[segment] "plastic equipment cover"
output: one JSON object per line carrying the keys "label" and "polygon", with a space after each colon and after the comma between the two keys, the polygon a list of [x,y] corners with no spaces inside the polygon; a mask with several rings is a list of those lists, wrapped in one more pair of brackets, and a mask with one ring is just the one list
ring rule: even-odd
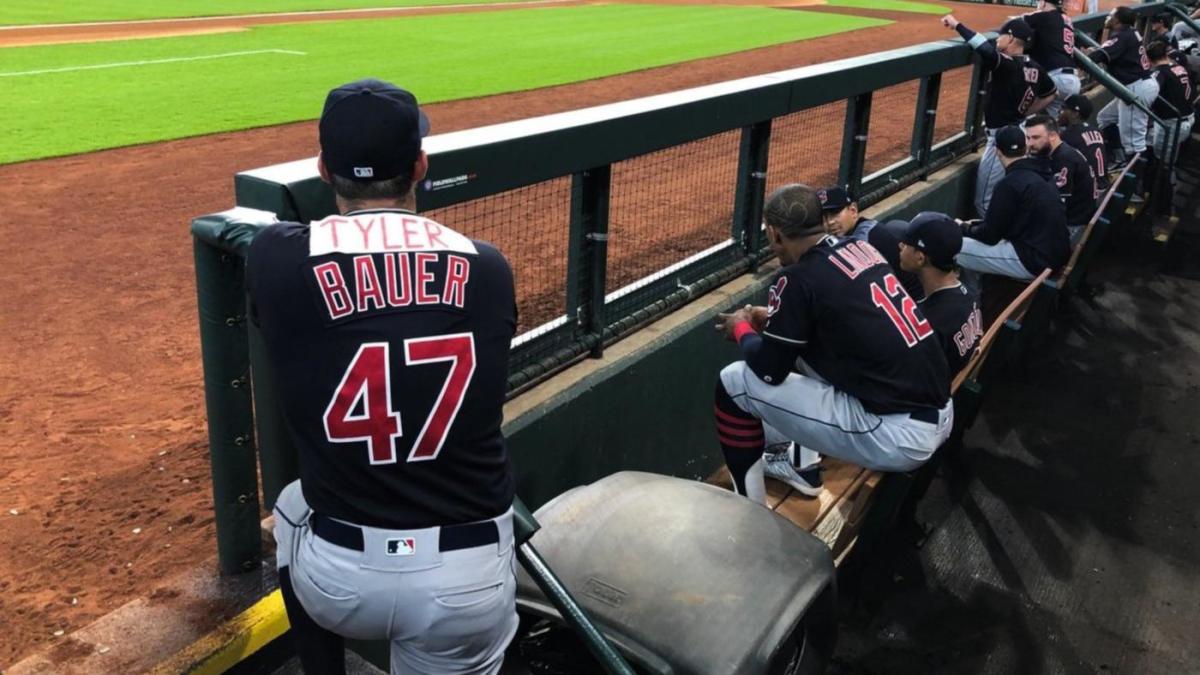
{"label": "plastic equipment cover", "polygon": [[[535,513],[542,527],[531,541],[587,612],[620,647],[653,670],[660,670],[664,660],[674,673],[764,673],[777,647],[788,638],[808,609],[832,581],[834,569],[828,548],[819,540],[773,512],[725,490],[689,480],[638,472],[621,472],[558,496]],[[557,616],[524,570],[518,572],[518,603],[522,609],[548,616]],[[657,657],[644,661],[646,651]]]}

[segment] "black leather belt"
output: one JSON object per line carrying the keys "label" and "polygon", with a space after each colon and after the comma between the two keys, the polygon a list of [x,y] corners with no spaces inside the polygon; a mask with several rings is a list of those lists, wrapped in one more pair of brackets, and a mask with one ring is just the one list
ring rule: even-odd
{"label": "black leather belt", "polygon": [[[499,542],[499,532],[495,521],[490,520],[481,522],[440,527],[439,550],[443,552],[467,549]],[[315,535],[332,544],[360,552],[365,549],[362,528],[314,513],[310,516],[309,524]]]}
{"label": "black leather belt", "polygon": [[910,413],[910,418],[914,420],[928,423],[937,424],[940,417],[940,411],[936,409],[922,409]]}

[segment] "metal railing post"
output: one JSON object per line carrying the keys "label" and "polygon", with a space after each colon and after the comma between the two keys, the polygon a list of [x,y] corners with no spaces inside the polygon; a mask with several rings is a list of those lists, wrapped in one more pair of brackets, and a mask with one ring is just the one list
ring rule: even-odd
{"label": "metal railing post", "polygon": [[911,146],[911,155],[917,162],[921,169],[922,179],[927,178],[931,152],[934,139],[937,112],[938,108],[942,73],[936,73],[920,80],[916,105],[915,120]]}
{"label": "metal railing post", "polygon": [[986,82],[987,74],[980,62],[976,60],[973,65],[972,77],[970,86],[968,102],[966,108],[964,123],[964,128],[970,139],[977,140],[983,136],[984,130],[984,121],[983,116],[984,110],[983,101],[986,94]]}
{"label": "metal railing post", "polygon": [[847,103],[841,158],[838,177],[838,184],[847,186],[852,193],[857,193],[860,189],[865,166],[865,156],[868,137],[872,99],[872,93],[868,92],[849,99]]}
{"label": "metal railing post", "polygon": [[590,354],[594,359],[603,356],[603,337],[605,325],[605,300],[611,166],[607,165],[572,174],[571,213],[568,256],[567,315],[593,344]]}
{"label": "metal railing post", "polygon": [[756,268],[764,201],[771,131],[771,119],[743,128],[740,141],[734,209],[731,230],[732,239],[741,243],[744,254],[751,259],[751,270]]}

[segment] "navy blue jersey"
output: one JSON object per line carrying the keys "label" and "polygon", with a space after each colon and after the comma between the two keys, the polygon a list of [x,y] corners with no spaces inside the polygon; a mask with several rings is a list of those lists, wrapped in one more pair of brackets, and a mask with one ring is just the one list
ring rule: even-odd
{"label": "navy blue jersey", "polygon": [[254,239],[247,259],[246,280],[252,320],[260,327],[278,383],[284,418],[299,455],[303,493],[315,512],[357,524],[392,529],[409,529],[476,521],[500,515],[510,507],[515,490],[510,461],[500,429],[506,388],[508,355],[516,324],[513,278],[507,262],[497,250],[419,216],[400,210],[357,211],[306,225],[285,223],[267,228]]}
{"label": "navy blue jersey", "polygon": [[1072,146],[1066,143],[1062,143],[1047,156],[1053,179],[1065,206],[1068,226],[1085,226],[1097,209],[1097,190],[1092,168],[1086,158]]}
{"label": "navy blue jersey", "polygon": [[947,365],[933,329],[878,251],[864,241],[826,237],[798,260],[784,269],[769,293],[768,307],[769,317],[761,335],[765,341],[790,348],[835,388],[858,399],[867,411],[880,415],[943,407],[950,397]]}
{"label": "navy blue jersey", "polygon": [[1064,142],[1079,151],[1091,168],[1095,183],[1097,201],[1109,185],[1107,176],[1108,156],[1106,144],[1102,133],[1086,122],[1060,129],[1060,137]]}
{"label": "navy blue jersey", "polygon": [[1156,115],[1164,119],[1175,119],[1193,114],[1191,101],[1192,97],[1192,84],[1186,68],[1176,63],[1172,62],[1154,67],[1152,74],[1159,85],[1159,94],[1151,108]]}
{"label": "navy blue jersey", "polygon": [[1029,56],[1035,61],[1049,71],[1074,67],[1073,57],[1075,36],[1070,17],[1060,9],[1054,8],[1046,11],[1035,12],[1024,15],[1024,21],[1034,30],[1034,39],[1029,51]]}
{"label": "navy blue jersey", "polygon": [[900,264],[899,255],[899,246],[903,230],[907,228],[907,221],[890,221],[870,230],[867,240],[887,261],[894,273],[914,300],[919,300],[925,295],[919,279],[915,274],[903,270]]}
{"label": "navy blue jersey", "polygon": [[1114,33],[1096,50],[1091,53],[1092,59],[1098,63],[1106,65],[1110,74],[1121,83],[1127,85],[1148,77],[1151,66],[1141,39],[1133,28],[1125,28]]}
{"label": "navy blue jersey", "polygon": [[934,291],[919,303],[920,308],[934,329],[947,361],[952,379],[964,368],[981,341],[983,334],[982,318],[977,296],[961,283]]}
{"label": "navy blue jersey", "polygon": [[1009,125],[1020,124],[1031,111],[1031,107],[1039,99],[1053,95],[1056,91],[1056,86],[1043,67],[1026,55],[1011,57],[999,52],[993,44],[960,23],[956,30],[980,55],[983,66],[991,72],[984,111],[985,125],[992,130]]}

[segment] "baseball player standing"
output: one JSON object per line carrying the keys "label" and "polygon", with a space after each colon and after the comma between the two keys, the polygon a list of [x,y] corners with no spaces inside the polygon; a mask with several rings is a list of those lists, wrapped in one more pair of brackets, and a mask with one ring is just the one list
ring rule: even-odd
{"label": "baseball player standing", "polygon": [[983,334],[982,318],[977,295],[960,282],[956,271],[955,256],[960,252],[963,239],[961,227],[955,220],[944,214],[933,212],[921,212],[910,221],[899,247],[901,269],[919,276],[924,290],[924,297],[918,304],[935,331],[947,361],[951,378],[957,375],[967,364],[979,345]]}
{"label": "baseball player standing", "polygon": [[1062,10],[1062,0],[1039,0],[1038,11],[1024,15],[1025,21],[1034,32],[1033,43],[1029,50],[1030,57],[1045,69],[1056,86],[1056,98],[1044,109],[1047,114],[1056,117],[1066,97],[1080,93],[1081,83],[1075,69],[1073,59],[1075,36],[1071,18]]}
{"label": "baseball player standing", "polygon": [[755,309],[742,309],[718,316],[717,330],[738,343],[744,359],[722,369],[715,393],[715,413],[719,440],[737,492],[761,504],[765,499],[762,462],[767,426],[798,444],[876,471],[908,471],[926,461],[950,433],[953,415],[946,362],[931,326],[878,251],[866,243],[851,239],[838,240],[826,233],[816,189],[794,183],[771,193],[763,214],[770,246],[784,267],[769,293],[764,322],[755,326]]}
{"label": "baseball player standing", "polygon": [[[1110,74],[1131,91],[1138,101],[1149,109],[1158,95],[1158,84],[1150,75],[1151,66],[1141,39],[1134,28],[1137,16],[1130,7],[1119,7],[1112,12],[1106,22],[1110,37],[1099,47],[1088,51],[1089,56],[1099,64],[1106,65]],[[1100,110],[1097,117],[1098,126],[1102,129],[1116,125],[1125,157],[1121,159],[1121,164],[1135,154],[1145,150],[1149,117],[1141,108],[1115,97],[1110,103]]]}
{"label": "baseball player standing", "polygon": [[981,217],[985,215],[994,189],[1005,173],[995,148],[995,132],[1006,125],[1019,124],[1027,115],[1040,112],[1054,100],[1056,89],[1053,81],[1042,66],[1025,55],[1026,46],[1033,38],[1033,30],[1020,16],[1003,24],[995,45],[960,22],[952,15],[945,15],[941,20],[944,26],[956,30],[968,44],[981,55],[983,66],[991,72],[984,115],[988,141],[978,168],[975,195],[975,208]]}
{"label": "baseball player standing", "polygon": [[[1020,280],[1030,280],[1047,268],[1058,270],[1071,256],[1065,209],[1057,190],[1051,182],[1048,166],[1026,156],[1026,135],[1019,126],[1007,126],[996,133],[996,143],[1006,174],[997,186],[993,209],[989,209],[983,221],[968,225],[964,232],[963,247],[956,260],[964,270],[1006,276]],[[979,285],[972,279],[970,285],[977,289]]]}
{"label": "baseball player standing", "polygon": [[1065,206],[1067,225],[1072,246],[1076,243],[1097,208],[1097,192],[1091,166],[1079,151],[1062,141],[1056,121],[1048,115],[1034,115],[1025,122],[1027,149],[1032,157],[1043,159],[1049,163],[1053,181]]}
{"label": "baseball player standing", "polygon": [[1108,164],[1108,152],[1103,134],[1088,123],[1093,111],[1093,105],[1086,96],[1080,94],[1067,98],[1058,118],[1059,134],[1062,141],[1078,150],[1088,162],[1094,176],[1097,199],[1109,186],[1106,168]]}
{"label": "baseball player standing", "polygon": [[385,82],[364,79],[330,91],[321,114],[319,172],[335,191],[339,214],[311,224],[282,223],[263,230],[252,243],[245,270],[252,318],[261,328],[276,374],[290,437],[299,452],[301,478],[283,489],[275,506],[275,532],[281,588],[304,668],[311,673],[342,672],[342,637],[391,641],[391,673],[496,673],[516,629],[512,510],[514,480],[501,429],[509,350],[516,324],[513,279],[508,263],[496,249],[415,214],[415,185],[424,177],[429,162],[421,148],[429,123],[410,93]]}

